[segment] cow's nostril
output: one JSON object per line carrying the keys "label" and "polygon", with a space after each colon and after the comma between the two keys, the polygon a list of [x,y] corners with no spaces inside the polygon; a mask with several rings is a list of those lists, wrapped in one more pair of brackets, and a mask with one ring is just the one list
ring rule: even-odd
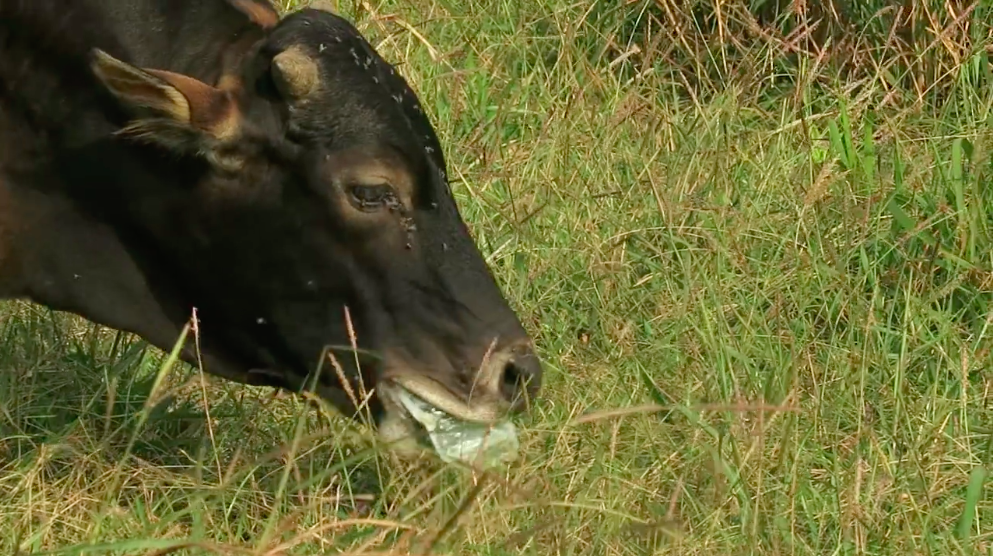
{"label": "cow's nostril", "polygon": [[503,393],[508,399],[512,400],[518,395],[521,388],[523,378],[520,370],[513,360],[505,366],[503,377],[502,386]]}
{"label": "cow's nostril", "polygon": [[513,404],[527,403],[527,398],[536,392],[541,378],[541,365],[535,354],[529,352],[516,354],[504,367],[501,385],[501,391],[505,398]]}

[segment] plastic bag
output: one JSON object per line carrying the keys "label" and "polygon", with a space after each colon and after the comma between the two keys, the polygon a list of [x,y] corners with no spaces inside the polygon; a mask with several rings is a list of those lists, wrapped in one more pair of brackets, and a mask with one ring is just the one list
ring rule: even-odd
{"label": "plastic bag", "polygon": [[471,465],[481,464],[485,467],[493,467],[516,460],[519,445],[516,428],[511,421],[506,420],[492,426],[480,423],[473,423],[457,419],[434,407],[406,391],[401,389],[399,393],[399,400],[414,419],[424,426],[436,451],[444,462],[462,461]]}

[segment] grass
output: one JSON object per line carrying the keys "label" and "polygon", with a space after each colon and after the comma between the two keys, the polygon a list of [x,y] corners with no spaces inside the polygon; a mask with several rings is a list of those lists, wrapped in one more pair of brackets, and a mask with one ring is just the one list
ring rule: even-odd
{"label": "grass", "polygon": [[[538,555],[759,554],[993,554],[993,502],[987,485],[993,447],[990,299],[993,291],[993,236],[990,146],[993,94],[985,52],[993,42],[978,24],[962,32],[974,41],[923,42],[935,52],[932,81],[895,73],[901,61],[854,39],[844,55],[859,71],[836,72],[819,51],[732,40],[704,49],[685,26],[652,39],[648,10],[678,7],[668,2],[629,3],[623,18],[602,4],[460,0],[336,3],[412,81],[439,128],[463,213],[516,310],[537,339],[548,371],[541,405],[524,423],[523,459],[503,474],[480,476],[430,460],[402,464],[376,451],[362,428],[289,397],[210,380],[180,366],[165,381],[177,388],[169,411],[143,411],[166,355],[112,332],[20,302],[4,305],[0,335],[0,551],[53,554],[383,554]],[[620,33],[637,28],[642,45]]]}

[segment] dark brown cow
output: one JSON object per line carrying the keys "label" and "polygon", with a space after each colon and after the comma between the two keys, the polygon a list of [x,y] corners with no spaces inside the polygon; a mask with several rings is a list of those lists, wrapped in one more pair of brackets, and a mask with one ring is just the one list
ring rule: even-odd
{"label": "dark brown cow", "polygon": [[[0,297],[23,298],[137,335],[163,350],[171,349],[195,308],[198,318],[204,371],[238,382],[301,391],[321,368],[313,389],[348,415],[357,411],[351,392],[376,390],[367,403],[381,433],[390,440],[419,436],[420,428],[400,399],[411,394],[460,421],[493,423],[537,392],[542,371],[526,333],[508,305],[466,229],[447,184],[445,160],[434,131],[411,88],[348,22],[325,10],[305,9],[282,18],[266,3],[247,0],[0,0]],[[344,389],[327,357],[328,349],[350,382]],[[183,359],[194,364],[198,356],[188,347]]]}

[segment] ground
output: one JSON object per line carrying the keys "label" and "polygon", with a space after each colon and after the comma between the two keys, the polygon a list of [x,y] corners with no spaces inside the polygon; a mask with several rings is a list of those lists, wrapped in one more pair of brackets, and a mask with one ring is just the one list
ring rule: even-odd
{"label": "ground", "polygon": [[[617,555],[993,554],[993,506],[986,473],[993,456],[990,347],[991,250],[989,129],[992,103],[982,33],[963,55],[956,40],[934,41],[928,48],[960,54],[934,84],[950,83],[939,103],[926,75],[899,80],[885,63],[857,73],[835,72],[817,55],[797,54],[785,70],[786,52],[756,51],[726,63],[717,55],[687,58],[689,30],[654,41],[625,41],[595,4],[560,0],[334,2],[411,81],[439,128],[462,212],[515,309],[535,336],[547,371],[541,404],[523,422],[523,458],[504,472],[481,476],[431,460],[404,464],[374,450],[365,429],[271,392],[208,380],[179,365],[164,380],[177,394],[168,412],[146,412],[149,394],[168,356],[126,336],[24,303],[4,303],[0,335],[0,551],[61,554],[310,554]],[[677,5],[661,1],[620,3],[666,8]]]}

